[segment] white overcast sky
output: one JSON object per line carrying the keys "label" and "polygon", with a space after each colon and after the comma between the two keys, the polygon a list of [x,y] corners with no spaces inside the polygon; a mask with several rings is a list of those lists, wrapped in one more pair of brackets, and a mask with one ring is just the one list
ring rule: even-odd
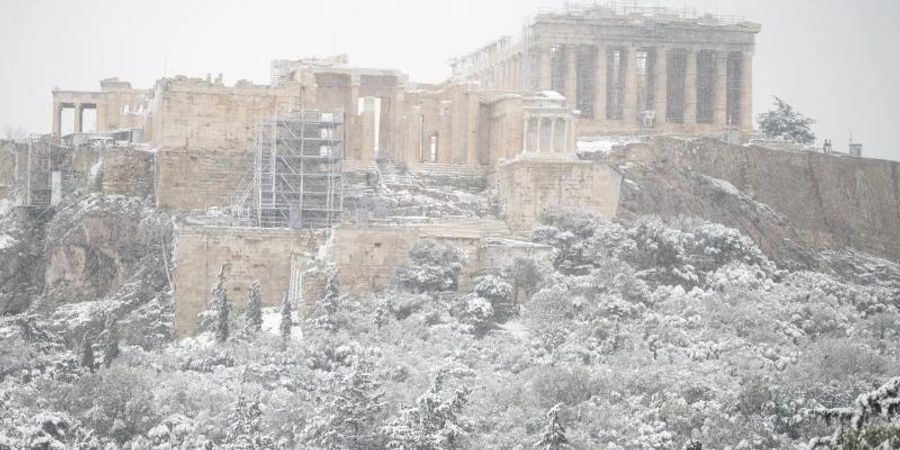
{"label": "white overcast sky", "polygon": [[[55,86],[65,89],[99,89],[99,79],[115,76],[132,82],[134,87],[149,87],[163,75],[201,76],[223,73],[228,85],[241,78],[263,83],[268,81],[270,60],[347,52],[355,65],[402,69],[416,81],[437,82],[449,75],[448,59],[506,34],[518,34],[526,17],[542,8],[557,7],[565,2],[553,0],[293,0],[289,1],[163,0],[0,0],[0,127],[21,125],[33,132],[48,132],[51,124],[51,90]],[[897,143],[900,96],[900,0],[652,0],[643,4],[693,8],[718,14],[739,15],[762,24],[754,65],[754,107],[757,113],[768,109],[773,94],[779,96],[818,121],[815,130],[820,138],[831,137],[837,150],[845,150],[851,131],[868,156],[900,160],[900,147]]]}

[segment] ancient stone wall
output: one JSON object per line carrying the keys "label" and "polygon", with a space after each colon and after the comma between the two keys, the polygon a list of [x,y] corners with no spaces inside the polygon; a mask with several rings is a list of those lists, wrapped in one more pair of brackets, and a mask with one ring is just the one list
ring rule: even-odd
{"label": "ancient stone wall", "polygon": [[[737,146],[710,139],[687,141],[671,139],[658,139],[650,144],[633,144],[624,149],[621,157],[627,161],[685,169],[728,181],[740,190],[785,216],[805,244],[813,248],[830,248],[851,247],[895,260],[900,260],[900,163],[881,160],[827,155],[820,153],[771,150],[754,146]],[[650,212],[662,210],[662,206],[647,204],[644,209]]]}
{"label": "ancient stone wall", "polygon": [[617,171],[606,165],[585,161],[530,158],[520,158],[500,165],[498,169],[498,189],[507,223],[513,231],[528,231],[532,229],[544,211],[550,209],[564,209],[588,212],[607,217],[614,217],[617,212],[622,177]]}
{"label": "ancient stone wall", "polygon": [[322,235],[311,231],[247,228],[195,227],[181,227],[176,230],[174,285],[175,321],[176,333],[181,336],[193,334],[199,324],[197,315],[207,309],[211,298],[210,293],[216,282],[218,273],[224,264],[228,283],[228,293],[234,306],[234,314],[240,314],[246,306],[248,287],[253,280],[260,280],[264,307],[275,307],[281,305],[283,292],[288,289],[291,270],[292,255],[308,253],[315,254],[323,240]]}
{"label": "ancient stone wall", "polygon": [[0,200],[10,198],[14,187],[16,171],[16,157],[15,144],[10,141],[0,141]]}
{"label": "ancient stone wall", "polygon": [[222,207],[230,205],[239,190],[243,179],[252,175],[253,153],[226,151],[191,149],[189,150],[160,150],[156,156],[156,199],[158,207],[188,210],[205,210],[211,207]]}
{"label": "ancient stone wall", "polygon": [[253,85],[245,82],[232,87],[199,79],[175,78],[162,80],[157,84],[151,104],[151,110],[145,135],[146,139],[158,148],[181,148],[195,150],[210,150],[244,152],[252,150],[256,135],[256,124],[263,119],[267,119],[299,107],[302,94],[299,85],[289,85],[274,87]]}
{"label": "ancient stone wall", "polygon": [[355,227],[339,227],[334,229],[330,245],[329,260],[338,271],[341,292],[362,295],[380,291],[390,286],[398,268],[408,263],[410,250],[417,240],[428,238],[457,247],[465,253],[467,260],[460,274],[459,289],[463,291],[471,289],[474,279],[483,273],[496,272],[517,256],[529,257],[539,259],[548,259],[552,251],[551,247],[499,237],[509,233],[503,226],[487,221],[482,223],[444,224],[425,224],[413,227],[385,226],[363,228]]}
{"label": "ancient stone wall", "polygon": [[73,151],[64,179],[69,181],[69,187],[91,192],[101,192],[106,194],[121,195],[145,198],[153,195],[153,185],[154,153],[140,149],[128,147],[116,147],[94,148],[86,146]]}

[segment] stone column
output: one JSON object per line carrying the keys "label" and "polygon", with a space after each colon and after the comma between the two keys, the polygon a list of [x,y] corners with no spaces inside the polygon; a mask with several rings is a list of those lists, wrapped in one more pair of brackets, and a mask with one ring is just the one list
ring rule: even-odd
{"label": "stone column", "polygon": [[637,124],[637,118],[638,114],[637,107],[637,60],[636,58],[637,48],[632,45],[624,47],[625,70],[623,94],[624,98],[623,119],[626,124]]}
{"label": "stone column", "polygon": [[727,96],[728,92],[727,79],[727,67],[728,55],[727,51],[715,51],[716,71],[716,79],[714,99],[715,105],[713,122],[716,128],[723,129],[727,127]]}
{"label": "stone column", "polygon": [[73,132],[77,133],[81,133],[83,128],[82,117],[83,109],[81,104],[75,104],[74,113],[75,114],[74,119],[74,128]]}
{"label": "stone column", "polygon": [[565,92],[565,96],[567,100],[567,104],[571,110],[577,106],[577,45],[568,45],[565,47],[566,61]]}
{"label": "stone column", "polygon": [[61,120],[62,106],[58,103],[54,102],[53,108],[52,129],[52,135],[57,141],[61,136]]}
{"label": "stone column", "polygon": [[655,80],[654,95],[655,129],[661,129],[666,120],[667,98],[667,70],[668,50],[665,46],[660,46],[655,49]]}
{"label": "stone column", "polygon": [[597,50],[595,91],[594,116],[596,121],[606,121],[607,113],[607,73],[608,49],[604,46],[599,46]]}
{"label": "stone column", "polygon": [[542,46],[537,49],[539,61],[538,80],[538,90],[543,91],[547,91],[551,90],[552,78],[552,70],[550,50],[548,46]]}
{"label": "stone column", "polygon": [[741,104],[741,129],[746,133],[750,133],[753,129],[752,89],[752,62],[753,54],[752,50],[742,51],[742,72],[740,104]]}
{"label": "stone column", "polygon": [[684,125],[689,128],[693,128],[696,124],[697,100],[697,51],[694,49],[687,49],[686,59],[684,103]]}

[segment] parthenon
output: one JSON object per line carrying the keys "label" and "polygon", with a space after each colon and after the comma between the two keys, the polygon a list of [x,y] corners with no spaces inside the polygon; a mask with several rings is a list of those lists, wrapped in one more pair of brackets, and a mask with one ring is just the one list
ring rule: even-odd
{"label": "parthenon", "polygon": [[652,7],[569,7],[564,11],[538,14],[529,24],[520,38],[505,37],[474,52],[451,61],[455,80],[476,81],[488,89],[555,91],[566,97],[568,106],[576,112],[579,132],[716,133],[726,130],[749,132],[752,128],[752,62],[755,38],[761,26],[733,17],[693,14]]}

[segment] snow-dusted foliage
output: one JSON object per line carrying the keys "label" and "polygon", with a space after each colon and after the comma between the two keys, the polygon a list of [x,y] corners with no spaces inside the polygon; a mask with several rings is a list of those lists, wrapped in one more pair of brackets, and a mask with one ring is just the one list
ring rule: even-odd
{"label": "snow-dusted foliage", "polygon": [[792,106],[776,96],[774,100],[775,109],[761,114],[757,117],[759,128],[767,137],[782,139],[793,141],[803,144],[811,144],[815,142],[816,137],[811,130],[812,125],[814,125],[815,121],[794,110]]}
{"label": "snow-dusted foliage", "polygon": [[[685,218],[666,222],[651,217],[615,224],[586,216],[556,214],[535,235],[557,248],[552,268],[515,260],[507,270],[475,279],[467,292],[415,289],[405,286],[363,298],[341,295],[333,273],[323,297],[303,319],[277,308],[263,308],[261,331],[215,343],[215,329],[150,349],[122,340],[117,357],[105,364],[112,328],[92,327],[94,372],[81,368],[81,333],[73,339],[40,315],[0,318],[0,448],[103,448],[142,449],[195,448],[399,448],[410,449],[555,448],[565,442],[573,448],[606,449],[801,448],[817,437],[843,439],[831,447],[849,448],[847,439],[890,447],[896,423],[897,381],[885,382],[900,373],[900,265],[843,253],[827,255],[826,272],[779,270],[745,237],[726,227]],[[98,323],[89,316],[107,311],[99,304],[63,311],[64,323]],[[501,318],[498,310],[518,298],[517,313]],[[835,418],[829,426],[814,411]]]}
{"label": "snow-dusted foliage", "polygon": [[389,422],[383,430],[388,439],[387,448],[402,449],[433,450],[459,448],[462,440],[467,434],[471,426],[461,413],[469,399],[470,391],[467,387],[460,388],[445,398],[443,395],[445,371],[439,371],[428,391],[416,399],[415,405],[401,409],[397,417]]}
{"label": "snow-dusted foliage", "polygon": [[562,450],[570,447],[565,436],[565,429],[562,424],[559,415],[563,404],[557,404],[547,412],[546,417],[547,422],[544,428],[539,441],[533,447],[543,450]]}
{"label": "snow-dusted foliage", "polygon": [[262,329],[262,312],[261,289],[258,280],[251,282],[248,292],[247,307],[245,313],[245,331],[253,333],[259,333]]}
{"label": "snow-dusted foliage", "polygon": [[223,266],[218,274],[216,284],[212,291],[212,299],[211,306],[213,321],[213,326],[216,342],[222,344],[228,340],[230,333],[230,314],[232,307],[231,302],[226,291],[226,286],[225,267]]}
{"label": "snow-dusted foliage", "polygon": [[423,292],[430,293],[452,291],[457,288],[459,274],[466,260],[465,254],[460,250],[450,245],[444,245],[432,239],[424,239],[416,242],[410,252],[410,261],[408,265],[399,269],[397,273],[397,281],[400,286],[413,292],[419,293]]}
{"label": "snow-dusted foliage", "polygon": [[860,395],[850,407],[831,408],[825,409],[821,408],[814,410],[813,414],[821,417],[835,426],[835,431],[831,436],[815,438],[810,443],[810,448],[855,449],[887,449],[900,448],[900,377],[892,379],[876,390]]}
{"label": "snow-dusted foliage", "polygon": [[285,347],[290,340],[293,326],[292,310],[290,300],[286,294],[284,294],[280,315],[280,321],[279,330],[282,341],[282,345]]}

